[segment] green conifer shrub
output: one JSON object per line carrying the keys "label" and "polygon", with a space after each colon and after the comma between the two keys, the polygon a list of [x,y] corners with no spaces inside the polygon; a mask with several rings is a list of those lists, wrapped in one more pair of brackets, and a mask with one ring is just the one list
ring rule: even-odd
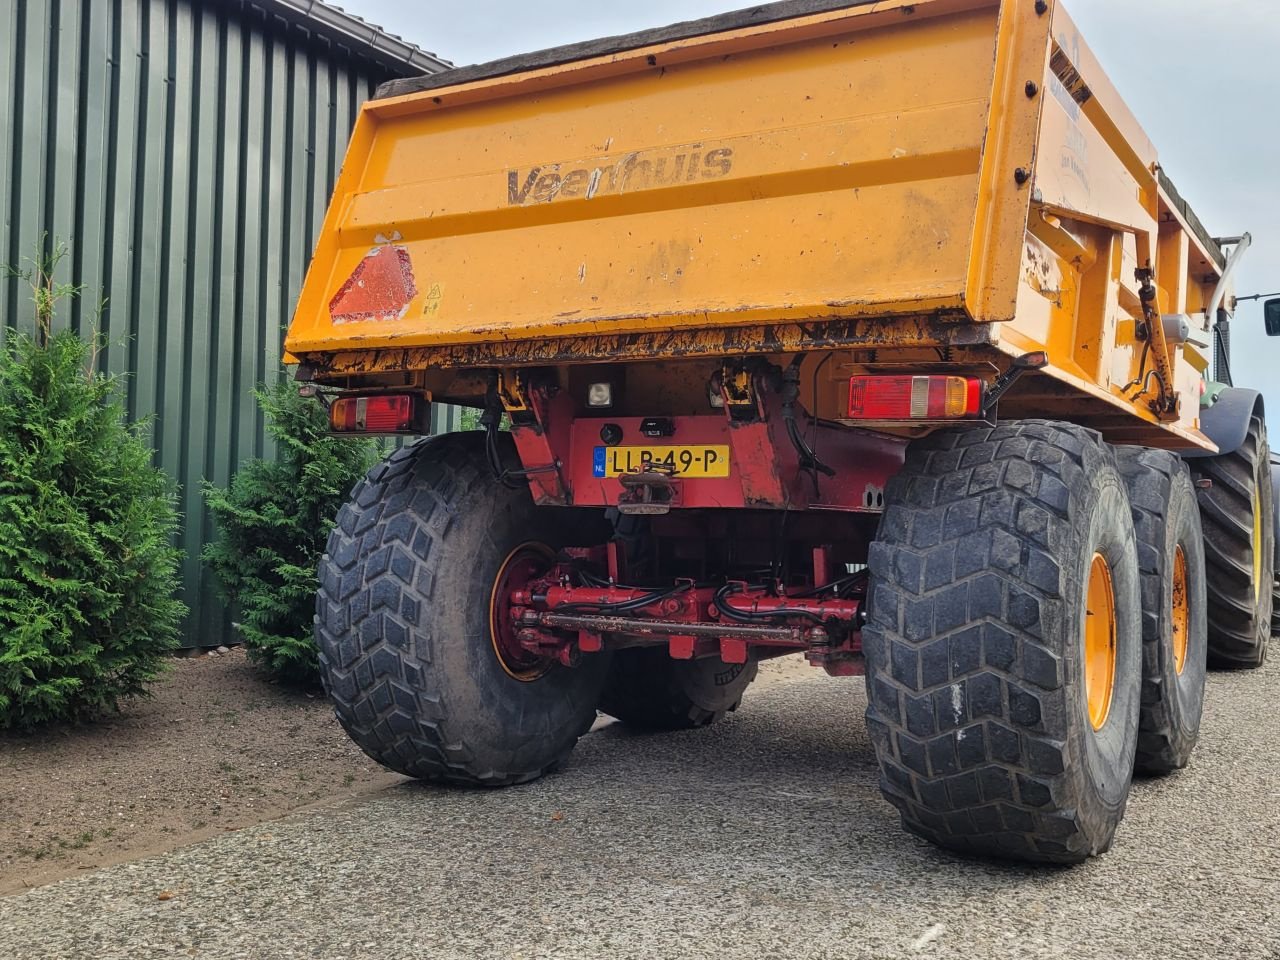
{"label": "green conifer shrub", "polygon": [[171,546],[176,520],[171,482],[154,465],[146,423],[129,423],[120,398],[122,381],[94,370],[100,339],[86,340],[71,330],[52,331],[58,302],[79,294],[80,288],[57,282],[53,275],[66,249],[59,244],[51,257],[38,256],[29,270],[4,269],[30,285],[37,312],[35,335],[8,330],[0,355],[0,728],[26,728],[49,721],[89,719],[118,707],[120,699],[140,695],[162,669],[166,654],[174,648],[185,607],[175,598],[179,553]]}
{"label": "green conifer shrub", "polygon": [[286,379],[255,393],[270,433],[277,442],[277,458],[248,461],[240,466],[227,489],[206,485],[206,502],[217,523],[217,539],[205,549],[204,558],[218,579],[223,595],[236,609],[239,630],[252,659],[277,678],[294,684],[313,684],[318,678],[313,632],[318,562],[340,506],[380,454],[375,440],[329,436],[327,412],[317,400],[300,396],[296,385]]}

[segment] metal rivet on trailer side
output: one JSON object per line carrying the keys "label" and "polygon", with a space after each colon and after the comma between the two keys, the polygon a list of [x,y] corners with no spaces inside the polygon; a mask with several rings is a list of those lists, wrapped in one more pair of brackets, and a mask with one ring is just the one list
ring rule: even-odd
{"label": "metal rivet on trailer side", "polygon": [[1047,0],[1036,0],[1035,7],[1035,12],[1042,17],[1048,10],[1048,4]]}
{"label": "metal rivet on trailer side", "polygon": [[1031,177],[1031,173],[1027,168],[1020,167],[1015,170],[1014,177],[1018,185],[1025,185]]}
{"label": "metal rivet on trailer side", "polygon": [[1039,85],[1034,81],[1028,80],[1025,86],[1025,90],[1027,98],[1033,98],[1039,93]]}

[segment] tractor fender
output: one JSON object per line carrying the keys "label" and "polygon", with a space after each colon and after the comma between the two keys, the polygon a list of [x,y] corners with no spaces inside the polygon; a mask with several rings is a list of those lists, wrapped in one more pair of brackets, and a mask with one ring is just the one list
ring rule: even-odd
{"label": "tractor fender", "polygon": [[1218,396],[1217,402],[1201,411],[1200,430],[1219,447],[1216,453],[1200,449],[1181,451],[1184,459],[1197,459],[1234,453],[1244,444],[1248,431],[1251,418],[1255,415],[1264,416],[1264,403],[1262,395],[1257,391],[1240,388],[1226,388]]}

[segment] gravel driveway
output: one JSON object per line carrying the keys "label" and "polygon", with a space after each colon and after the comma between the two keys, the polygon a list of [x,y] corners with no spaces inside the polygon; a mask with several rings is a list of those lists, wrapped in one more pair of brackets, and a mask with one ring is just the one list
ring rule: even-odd
{"label": "gravel driveway", "polygon": [[1165,780],[1138,783],[1114,852],[1075,869],[1029,869],[953,858],[905,835],[875,787],[874,762],[861,717],[865,701],[861,682],[812,678],[751,691],[740,713],[708,731],[637,737],[614,725],[587,736],[566,771],[530,786],[497,792],[443,791],[406,783],[364,800],[228,835],[152,859],[116,866],[0,901],[0,956],[7,958],[427,958],[476,957],[546,958],[861,957],[1280,958],[1280,665],[1259,673],[1212,676],[1206,729],[1191,769]]}

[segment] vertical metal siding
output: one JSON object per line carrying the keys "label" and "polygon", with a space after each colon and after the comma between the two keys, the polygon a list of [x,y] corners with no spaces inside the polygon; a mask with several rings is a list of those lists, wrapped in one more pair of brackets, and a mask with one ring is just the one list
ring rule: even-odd
{"label": "vertical metal siding", "polygon": [[[61,313],[60,323],[86,333],[97,325],[107,336],[103,368],[127,376],[130,416],[152,418],[158,461],[179,486],[189,645],[213,645],[225,641],[230,621],[199,561],[200,550],[214,533],[202,502],[202,480],[225,486],[239,461],[271,452],[251,391],[278,371],[281,342],[359,105],[390,74],[387,68],[239,0],[5,0],[0,3],[0,252],[0,262],[15,264],[30,256],[43,236],[64,240],[71,250],[63,275],[87,286],[85,297]],[[32,309],[19,282],[0,279],[0,330],[31,327]],[[100,318],[95,314],[99,292],[108,302]]]}

